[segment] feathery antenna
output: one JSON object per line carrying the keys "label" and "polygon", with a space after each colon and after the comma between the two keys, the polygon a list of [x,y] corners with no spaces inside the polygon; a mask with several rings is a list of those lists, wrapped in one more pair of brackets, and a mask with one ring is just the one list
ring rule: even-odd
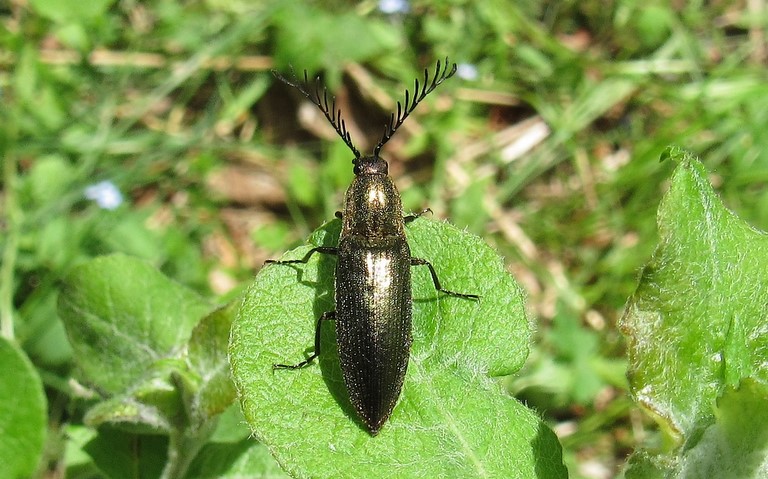
{"label": "feathery antenna", "polygon": [[321,97],[320,90],[320,78],[316,76],[314,92],[310,93],[309,88],[308,75],[306,70],[304,70],[304,83],[300,82],[292,68],[291,69],[293,80],[289,80],[275,70],[271,70],[274,76],[284,83],[295,88],[299,91],[319,108],[338,134],[355,155],[355,158],[360,158],[360,152],[352,142],[344,120],[341,117],[341,110],[337,109],[335,97],[332,97],[329,105],[327,88],[323,87]]}
{"label": "feathery antenna", "polygon": [[457,70],[457,66],[454,62],[449,69],[449,62],[447,56],[441,70],[441,64],[440,60],[437,61],[431,85],[429,82],[429,73],[428,69],[424,69],[424,80],[420,90],[419,78],[414,80],[414,92],[413,99],[411,100],[409,91],[405,89],[405,96],[404,103],[397,102],[397,114],[391,113],[389,124],[385,126],[385,130],[379,142],[373,151],[373,156],[378,157],[381,149],[405,120],[421,101],[439,85],[444,81],[454,75]]}

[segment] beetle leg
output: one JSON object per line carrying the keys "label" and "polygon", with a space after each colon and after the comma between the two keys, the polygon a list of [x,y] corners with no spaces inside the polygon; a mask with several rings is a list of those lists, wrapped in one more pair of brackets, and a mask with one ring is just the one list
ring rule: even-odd
{"label": "beetle leg", "polygon": [[273,369],[298,369],[302,368],[310,363],[319,356],[320,352],[321,334],[321,325],[323,321],[331,320],[335,319],[335,311],[330,311],[323,313],[317,322],[315,330],[315,341],[314,352],[305,360],[294,365],[280,364],[273,364]]}
{"label": "beetle leg", "polygon": [[264,264],[292,264],[301,263],[306,264],[312,255],[317,252],[318,253],[331,254],[336,255],[339,249],[335,247],[315,247],[308,251],[308,252],[302,259],[296,260],[287,260],[283,261],[275,260],[266,260]]}
{"label": "beetle leg", "polygon": [[426,265],[429,269],[436,290],[452,296],[464,298],[469,299],[479,300],[480,296],[473,294],[460,293],[448,290],[442,288],[435,270],[431,263],[424,259],[412,257],[410,260],[411,262],[411,266]]}
{"label": "beetle leg", "polygon": [[429,208],[425,208],[425,209],[418,213],[404,216],[403,219],[405,223],[409,223],[422,216],[428,212],[433,213],[431,209]]}

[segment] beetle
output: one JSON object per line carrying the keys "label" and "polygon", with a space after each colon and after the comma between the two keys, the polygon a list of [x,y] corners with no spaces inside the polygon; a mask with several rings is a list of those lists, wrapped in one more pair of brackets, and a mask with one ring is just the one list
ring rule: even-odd
{"label": "beetle", "polygon": [[479,295],[455,292],[442,288],[435,269],[429,261],[411,256],[404,225],[431,210],[427,209],[418,214],[403,217],[400,194],[388,174],[388,163],[379,156],[381,149],[420,102],[442,82],[454,75],[457,68],[455,62],[449,69],[447,57],[443,65],[438,61],[430,84],[429,71],[425,68],[423,84],[416,78],[413,98],[406,89],[404,103],[397,102],[397,113],[392,113],[381,138],[370,156],[362,156],[354,144],[333,98],[329,104],[326,88],[321,94],[318,78],[311,94],[306,70],[303,85],[295,76],[290,80],[273,71],[278,79],[299,91],[317,106],[354,154],[353,169],[355,176],[345,195],[343,213],[336,213],[343,220],[337,247],[314,247],[298,260],[266,260],[272,264],[306,264],[315,253],[335,255],[337,259],[335,271],[335,298],[336,310],[323,313],[316,322],[313,354],[297,364],[274,364],[273,369],[299,369],[309,364],[320,355],[321,326],[327,321],[335,320],[339,359],[343,378],[351,403],[371,435],[376,435],[392,413],[400,394],[407,369],[412,340],[411,329],[412,315],[411,266],[427,266],[436,290],[450,296],[478,301]]}

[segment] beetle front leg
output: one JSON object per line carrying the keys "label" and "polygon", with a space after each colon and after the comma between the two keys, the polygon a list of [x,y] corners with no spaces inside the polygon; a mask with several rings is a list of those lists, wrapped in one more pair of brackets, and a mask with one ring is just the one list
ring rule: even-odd
{"label": "beetle front leg", "polygon": [[329,311],[322,314],[318,320],[316,325],[315,332],[314,353],[305,360],[294,365],[280,364],[273,364],[273,369],[299,369],[311,363],[314,359],[318,357],[320,353],[321,327],[322,322],[335,319],[335,311]]}
{"label": "beetle front leg", "polygon": [[[426,208],[421,211],[417,213],[403,216],[403,220],[405,223],[409,223],[422,216],[428,213],[433,213],[430,208]],[[335,218],[343,219],[343,213],[340,211],[335,211]]]}
{"label": "beetle front leg", "polygon": [[299,263],[306,264],[314,253],[319,253],[337,255],[338,253],[338,248],[334,247],[315,247],[308,251],[306,255],[302,259],[296,260],[287,260],[283,261],[275,260],[266,260],[264,264],[295,264]]}
{"label": "beetle front leg", "polygon": [[437,291],[442,292],[448,295],[462,298],[469,299],[479,300],[480,296],[473,294],[460,293],[448,290],[442,288],[435,270],[431,263],[424,259],[412,257],[410,260],[411,266],[426,265],[429,269],[434,285]]}
{"label": "beetle front leg", "polygon": [[421,212],[404,216],[403,219],[405,223],[409,223],[422,216],[427,213],[433,213],[431,209],[430,208],[426,208],[421,211]]}

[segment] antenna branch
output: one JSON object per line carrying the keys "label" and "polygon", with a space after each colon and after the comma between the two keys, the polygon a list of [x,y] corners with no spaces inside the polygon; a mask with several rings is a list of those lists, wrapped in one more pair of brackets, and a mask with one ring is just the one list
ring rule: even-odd
{"label": "antenna branch", "polygon": [[429,77],[429,69],[424,69],[424,82],[420,85],[418,78],[414,80],[414,96],[411,98],[409,90],[405,90],[405,97],[403,103],[397,101],[397,114],[391,113],[389,123],[385,125],[385,129],[381,139],[373,151],[373,156],[378,157],[381,149],[384,145],[423,99],[445,80],[453,76],[457,70],[457,65],[453,62],[450,67],[447,56],[445,62],[441,64],[441,60],[437,60],[434,74],[430,84]]}
{"label": "antenna branch", "polygon": [[292,79],[288,79],[275,70],[272,70],[273,75],[282,82],[296,89],[319,108],[329,122],[338,134],[355,155],[355,158],[360,158],[360,152],[353,144],[345,122],[341,116],[341,111],[336,105],[336,98],[332,96],[329,103],[327,88],[323,87],[321,95],[321,85],[319,76],[315,78],[314,92],[310,94],[310,90],[307,71],[304,69],[304,80],[302,83],[296,76],[295,71],[291,68]]}

